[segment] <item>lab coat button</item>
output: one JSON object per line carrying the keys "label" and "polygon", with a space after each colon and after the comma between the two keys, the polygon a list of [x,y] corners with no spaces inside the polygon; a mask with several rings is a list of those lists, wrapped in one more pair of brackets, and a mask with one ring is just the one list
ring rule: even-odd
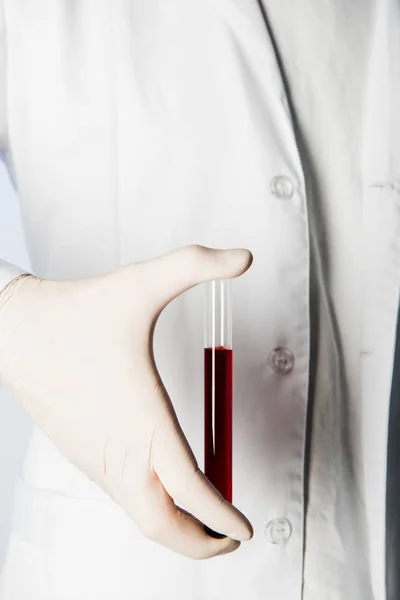
{"label": "lab coat button", "polygon": [[285,518],[274,518],[266,525],[265,532],[265,536],[268,541],[273,544],[282,546],[285,545],[291,536],[292,531],[292,527],[290,521]]}
{"label": "lab coat button", "polygon": [[273,350],[270,354],[268,358],[268,362],[271,368],[276,372],[280,374],[287,374],[291,372],[294,366],[295,359],[292,352],[286,348],[278,347]]}
{"label": "lab coat button", "polygon": [[290,178],[283,175],[278,176],[274,177],[271,183],[271,190],[272,194],[279,198],[288,199],[292,197],[294,190],[293,184]]}

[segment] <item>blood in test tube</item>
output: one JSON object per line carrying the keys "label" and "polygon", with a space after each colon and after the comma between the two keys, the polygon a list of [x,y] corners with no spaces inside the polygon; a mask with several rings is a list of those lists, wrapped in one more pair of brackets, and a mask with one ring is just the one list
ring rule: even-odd
{"label": "blood in test tube", "polygon": [[[227,501],[232,502],[233,483],[232,478],[232,447],[233,443],[232,432],[233,384],[232,321],[231,279],[224,279],[207,282],[206,289],[204,340],[204,469],[207,477]],[[213,532],[206,526],[208,533],[214,537],[223,537],[221,533]]]}
{"label": "blood in test tube", "polygon": [[232,503],[232,376],[233,354],[231,349],[219,346],[215,348],[204,348],[204,422],[205,474],[226,500]]}

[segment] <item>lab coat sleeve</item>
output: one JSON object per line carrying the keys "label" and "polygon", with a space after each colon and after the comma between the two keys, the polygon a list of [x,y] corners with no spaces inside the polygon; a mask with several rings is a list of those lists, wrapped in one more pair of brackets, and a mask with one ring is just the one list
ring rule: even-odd
{"label": "lab coat sleeve", "polygon": [[3,1],[0,0],[0,152],[4,150],[6,137],[6,129],[7,113],[6,102],[7,98],[6,87],[6,81],[7,77],[6,72],[6,48],[5,23]]}
{"label": "lab coat sleeve", "polygon": [[[0,0],[0,161],[2,155],[1,151],[5,148],[6,142],[6,125],[7,121],[6,98],[6,63],[5,40],[5,24],[2,0]],[[0,259],[0,291],[12,280],[16,277],[26,272],[20,268]]]}

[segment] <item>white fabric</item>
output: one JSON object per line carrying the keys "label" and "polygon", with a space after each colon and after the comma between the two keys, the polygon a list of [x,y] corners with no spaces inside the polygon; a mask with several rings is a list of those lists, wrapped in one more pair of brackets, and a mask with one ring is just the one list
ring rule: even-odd
{"label": "white fabric", "polygon": [[[382,586],[381,573],[378,585],[371,574],[366,543],[364,499],[355,491],[363,485],[363,463],[352,456],[362,457],[358,432],[363,410],[360,389],[361,282],[363,210],[362,179],[362,142],[367,94],[369,57],[372,47],[376,0],[337,0],[330,2],[311,0],[293,3],[288,0],[270,0],[264,2],[281,57],[298,126],[297,135],[303,151],[302,158],[308,184],[308,201],[313,260],[311,273],[312,283],[311,325],[314,336],[315,365],[311,365],[313,405],[306,529],[306,551],[304,557],[304,597],[308,600],[320,600],[323,590],[329,590],[330,598],[341,598],[345,589],[348,598],[372,598],[374,585]],[[358,555],[357,568],[349,571],[350,555]],[[351,434],[351,446],[347,438]]]}
{"label": "white fabric", "polygon": [[[1,599],[165,598],[202,600],[279,598],[301,600],[304,562],[304,600],[385,600],[384,569],[384,526],[386,429],[400,275],[398,139],[398,68],[399,8],[395,0],[377,2],[378,13],[365,19],[375,30],[363,30],[362,44],[370,47],[365,75],[354,87],[351,96],[360,99],[360,86],[365,92],[365,114],[349,133],[340,120],[335,144],[322,153],[322,136],[336,133],[321,118],[314,136],[310,115],[322,111],[318,85],[346,90],[347,70],[323,79],[323,62],[317,78],[299,81],[316,87],[299,90],[289,56],[307,59],[296,44],[284,46],[286,24],[292,19],[300,33],[310,14],[308,10],[277,12],[278,4],[264,2],[288,76],[305,143],[296,140],[282,78],[260,7],[256,0],[208,2],[93,2],[77,4],[48,0],[29,4],[20,0],[4,0],[7,38],[7,161],[19,191],[32,262],[38,276],[53,279],[88,277],[194,242],[217,247],[249,247],[255,258],[252,268],[234,285],[235,410],[234,501],[254,526],[254,538],[232,554],[196,563],[148,542],[110,500],[61,455],[36,428],[17,490],[13,532],[0,593]],[[201,464],[202,453],[202,290],[194,288],[168,305],[155,331],[155,358],[183,428]],[[320,445],[312,444],[310,499],[305,546],[305,453],[310,341],[310,287],[317,286],[322,344],[311,384],[314,423],[330,423]],[[353,12],[340,3],[322,2],[326,20],[332,17],[339,45],[345,21],[350,33],[363,6],[355,2]],[[336,199],[336,180],[345,161],[347,166],[342,182],[353,181],[355,201],[347,223]],[[267,360],[271,349],[285,345],[296,357],[293,371],[285,376],[272,370]],[[278,545],[265,533],[266,524],[276,517],[288,519],[290,538]],[[270,187],[277,175],[289,178],[294,193],[286,198]],[[328,398],[322,403],[316,390],[330,367]],[[326,254],[316,247],[315,224],[328,248]],[[336,37],[323,31],[314,51]],[[362,212],[362,228],[353,245],[351,234]],[[341,119],[340,96],[330,121]],[[363,126],[361,153],[353,144]],[[321,453],[328,462],[326,469],[317,467]],[[358,192],[352,171],[360,168]],[[319,98],[317,105],[307,106],[306,98]],[[308,28],[303,40],[305,47],[313,31]],[[357,353],[360,358],[361,380],[357,377]],[[359,286],[358,265],[366,279]],[[353,375],[343,388],[343,373]],[[308,170],[309,155],[318,168]],[[322,205],[321,218],[315,223],[317,208]],[[332,65],[327,45],[327,69]],[[344,159],[349,140],[349,163]]]}

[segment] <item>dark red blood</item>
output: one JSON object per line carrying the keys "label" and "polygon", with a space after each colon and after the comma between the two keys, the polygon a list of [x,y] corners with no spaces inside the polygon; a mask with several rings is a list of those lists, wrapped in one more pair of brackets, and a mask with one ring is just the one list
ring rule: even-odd
{"label": "dark red blood", "polygon": [[[204,352],[204,379],[205,383],[204,412],[205,423],[204,432],[205,462],[205,474],[226,500],[232,503],[232,375],[233,355],[232,350],[221,347],[214,349],[206,348]],[[215,393],[215,450],[213,446],[212,394],[213,376],[213,370],[212,361],[215,352],[215,373],[214,377]]]}

